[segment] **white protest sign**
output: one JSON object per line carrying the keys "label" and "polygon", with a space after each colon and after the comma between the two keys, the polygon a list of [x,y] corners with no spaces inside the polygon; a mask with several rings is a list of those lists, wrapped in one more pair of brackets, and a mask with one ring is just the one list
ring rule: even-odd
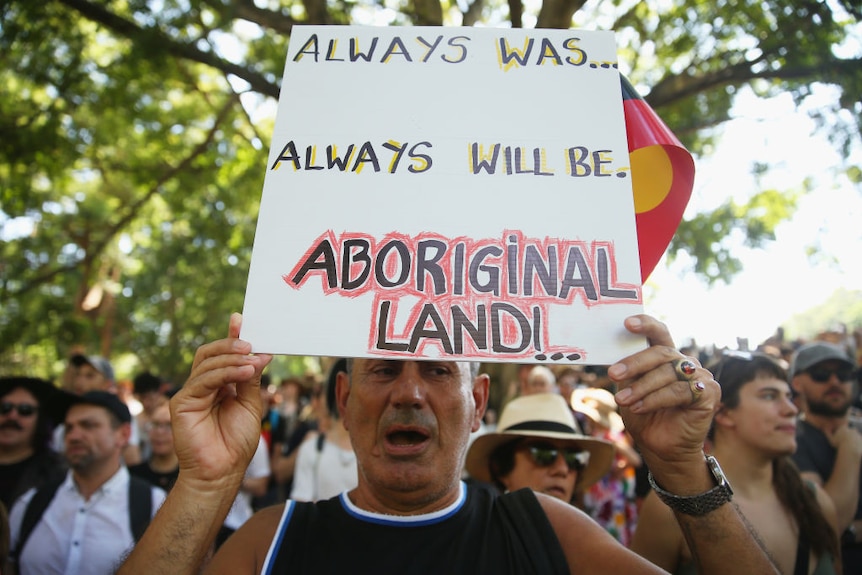
{"label": "white protest sign", "polygon": [[624,331],[623,318],[643,311],[636,231],[620,83],[612,32],[470,28],[298,26],[293,28],[266,175],[246,294],[241,337],[262,353],[363,357],[414,357],[526,362],[607,364],[644,347],[644,340]]}

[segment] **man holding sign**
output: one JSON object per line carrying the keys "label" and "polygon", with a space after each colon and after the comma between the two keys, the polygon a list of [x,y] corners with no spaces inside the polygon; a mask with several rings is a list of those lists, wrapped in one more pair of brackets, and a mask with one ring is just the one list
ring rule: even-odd
{"label": "man holding sign", "polygon": [[[494,498],[461,484],[460,474],[470,432],[477,429],[487,403],[489,379],[471,374],[470,364],[445,361],[411,361],[361,358],[353,360],[350,376],[338,379],[338,404],[352,438],[359,469],[359,487],[338,498],[315,504],[288,504],[264,509],[243,526],[216,554],[206,572],[231,574],[276,573],[406,572],[427,573],[661,573],[659,569],[626,549],[583,513],[554,499],[526,490]],[[624,419],[667,502],[673,507],[701,573],[726,573],[732,557],[734,573],[762,574],[776,572],[736,509],[721,475],[703,458],[703,442],[721,394],[710,373],[677,351],[664,325],[643,314],[626,319],[626,328],[649,339],[651,346],[610,366],[609,375],[621,389],[616,396]],[[271,356],[250,354],[251,345],[238,338],[242,316],[231,317],[229,337],[200,347],[189,379],[170,404],[181,470],[179,479],[155,520],[118,573],[196,574],[235,496],[257,442],[261,409],[258,390],[260,375]]]}
{"label": "man holding sign", "polygon": [[[290,502],[260,511],[224,544],[206,568],[210,573],[513,573],[657,573],[661,570],[623,547],[584,513],[555,499],[526,490],[499,496],[460,480],[470,433],[478,429],[488,402],[489,378],[477,372],[477,360],[613,364],[607,373],[620,389],[616,397],[627,427],[653,473],[656,489],[674,510],[702,574],[734,572],[760,575],[776,571],[730,501],[732,492],[715,460],[704,456],[703,444],[721,393],[710,373],[679,353],[664,325],[641,313],[640,274],[621,91],[612,35],[596,32],[426,28],[293,27],[286,71],[291,88],[282,90],[242,317],[232,315],[227,338],[199,347],[188,382],[170,403],[181,473],[161,511],[118,573],[197,574],[235,495],[259,439],[259,380],[273,353],[355,357],[337,382],[338,407],[357,457],[358,487],[335,498],[317,503]],[[453,86],[468,87],[483,109],[467,118],[445,108]],[[297,223],[284,239],[284,218]],[[512,114],[512,102],[525,106]]]}

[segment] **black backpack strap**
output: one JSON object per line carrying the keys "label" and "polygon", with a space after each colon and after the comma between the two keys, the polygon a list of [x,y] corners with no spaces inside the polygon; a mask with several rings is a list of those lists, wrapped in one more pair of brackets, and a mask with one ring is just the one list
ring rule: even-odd
{"label": "black backpack strap", "polygon": [[52,500],[59,488],[65,480],[65,476],[60,476],[38,488],[33,496],[28,503],[23,516],[17,545],[11,554],[11,558],[17,563],[26,542]]}
{"label": "black backpack strap", "polygon": [[129,487],[129,512],[130,526],[135,542],[139,541],[150,522],[152,515],[152,487],[150,483],[136,476],[130,476]]}

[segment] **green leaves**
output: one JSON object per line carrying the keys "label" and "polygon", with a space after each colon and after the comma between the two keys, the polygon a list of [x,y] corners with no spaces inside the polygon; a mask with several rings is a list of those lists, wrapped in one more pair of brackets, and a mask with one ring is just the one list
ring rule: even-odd
{"label": "green leaves", "polygon": [[[196,345],[224,334],[228,314],[241,308],[276,101],[289,34],[294,24],[394,23],[499,25],[522,13],[524,26],[614,28],[617,33],[622,69],[694,154],[708,154],[715,144],[716,130],[730,115],[736,94],[746,85],[764,97],[788,91],[801,103],[815,82],[834,84],[841,95],[828,107],[814,110],[820,126],[845,155],[858,137],[862,111],[862,61],[858,52],[860,14],[853,1],[803,2],[728,0],[682,0],[670,3],[647,2],[546,0],[541,6],[496,0],[466,2],[353,0],[264,3],[247,0],[165,0],[156,4],[143,0],[6,0],[0,4],[0,366],[0,371],[21,371],[48,376],[58,373],[68,350],[77,345],[108,356],[133,355],[128,362],[182,382]],[[740,268],[734,246],[764,246],[773,238],[776,225],[793,213],[797,194],[770,189],[739,205],[729,203],[683,223],[671,247],[671,256],[683,250],[694,257],[697,272],[710,282],[730,279]],[[860,182],[859,168],[849,167],[848,178]],[[463,87],[453,86],[453,98],[465,98]]]}

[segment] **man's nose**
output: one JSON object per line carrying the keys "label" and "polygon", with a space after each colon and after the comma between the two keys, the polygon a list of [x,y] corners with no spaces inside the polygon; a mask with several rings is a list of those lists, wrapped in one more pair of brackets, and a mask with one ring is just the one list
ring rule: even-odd
{"label": "man's nose", "polygon": [[550,467],[553,474],[558,475],[566,475],[570,472],[568,466],[565,461],[564,455],[561,450],[557,455]]}
{"label": "man's nose", "polygon": [[417,362],[407,362],[399,375],[393,383],[391,394],[391,402],[398,407],[420,407],[424,404],[425,398],[425,388]]}

